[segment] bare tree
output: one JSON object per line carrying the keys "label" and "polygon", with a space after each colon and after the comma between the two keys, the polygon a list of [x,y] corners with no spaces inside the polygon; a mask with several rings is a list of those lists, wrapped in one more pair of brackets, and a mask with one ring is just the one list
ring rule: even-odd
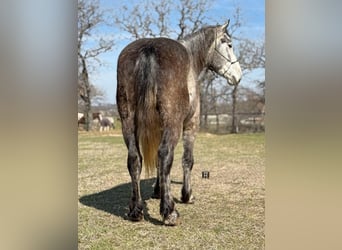
{"label": "bare tree", "polygon": [[201,99],[200,104],[201,106],[200,111],[201,113],[200,118],[201,116],[200,123],[200,127],[206,129],[206,130],[209,128],[208,123],[208,116],[212,109],[211,105],[212,101],[210,97],[214,97],[213,96],[212,90],[213,82],[216,76],[213,72],[208,70],[208,72],[206,72],[202,75],[203,79],[200,79],[201,83]]}
{"label": "bare tree", "polygon": [[249,71],[258,68],[265,68],[265,45],[263,41],[253,41],[249,39],[240,39],[238,47],[239,55],[240,53],[239,61],[241,65],[242,70],[245,71]]}
{"label": "bare tree", "polygon": [[237,98],[238,85],[235,85],[233,90],[232,93],[232,119],[231,130],[230,132],[234,134],[237,133],[238,133],[238,128],[236,114]]}
{"label": "bare tree", "polygon": [[[163,36],[172,37],[176,39],[181,39],[186,35],[199,29],[204,23],[207,18],[204,13],[209,6],[210,0],[156,0],[148,2],[141,2],[134,5],[123,5],[115,16],[115,23],[123,30],[131,34],[132,38],[135,39],[147,37],[156,37]],[[172,20],[175,15],[178,20]]]}
{"label": "bare tree", "polygon": [[91,108],[92,93],[94,89],[90,83],[89,76],[90,71],[92,71],[91,66],[95,68],[95,64],[100,64],[99,55],[106,52],[110,51],[114,45],[114,40],[110,39],[105,39],[100,36],[96,37],[96,30],[103,25],[107,25],[106,16],[107,15],[106,11],[100,9],[100,5],[98,0],[79,0],[78,3],[78,80],[78,90],[80,98],[84,101],[84,114],[86,122],[85,128],[88,132],[91,128],[91,119],[92,121]]}
{"label": "bare tree", "polygon": [[202,27],[205,22],[206,18],[205,16],[205,12],[209,6],[210,2],[211,1],[204,0],[200,0],[196,1],[192,0],[180,0],[180,2],[177,8],[180,14],[180,16],[178,26],[179,29],[177,38],[178,40],[184,38],[184,36],[190,33],[192,33],[196,31]]}
{"label": "bare tree", "polygon": [[[243,18],[241,12],[241,8],[238,6],[236,6],[233,18],[235,20],[234,24],[230,26],[230,33],[237,45],[235,48],[237,51],[239,56],[238,59],[244,76],[248,72],[258,68],[265,68],[265,49],[264,42],[259,42],[253,41],[249,39],[244,39],[236,35],[240,28],[243,24]],[[230,133],[238,133],[237,110],[239,85],[235,85],[232,91],[227,91],[227,89],[223,89],[223,94],[231,95],[231,102],[232,110],[231,108],[232,120]],[[261,81],[263,82],[258,82],[259,87],[264,89],[265,85],[265,81]]]}
{"label": "bare tree", "polygon": [[[169,37],[179,40],[188,34],[196,31],[202,27],[208,20],[205,14],[210,5],[211,1],[207,0],[153,0],[155,1],[139,3],[133,6],[123,5],[114,17],[116,25],[118,25],[120,29],[125,31],[131,35],[132,39],[137,39],[147,37],[158,37],[162,36]],[[206,118],[209,111],[209,88],[213,79],[215,78],[214,74],[209,72],[202,75],[201,82],[203,82],[201,93],[201,113],[203,110]],[[207,126],[207,119],[201,119],[202,126]]]}
{"label": "bare tree", "polygon": [[[115,24],[122,30],[127,32],[134,39],[149,37],[167,36],[176,39],[181,39],[188,34],[196,31],[206,24],[210,20],[206,15],[206,10],[210,7],[211,1],[207,0],[152,0],[148,2],[140,2],[133,5],[123,5],[114,16]],[[238,87],[232,88],[227,86],[223,87],[216,82],[217,77],[209,71],[202,74],[200,81],[201,81],[201,127],[208,127],[207,118],[209,113],[217,113],[219,110],[218,100],[222,100],[231,101],[233,113],[233,122],[236,122],[235,114],[238,96]],[[257,45],[252,41],[240,39],[238,35],[239,28],[244,24],[241,15],[241,8],[237,5],[229,28],[229,32],[235,41],[243,43],[235,47],[240,51],[240,64],[245,71],[251,70],[260,66],[260,50],[251,45]],[[236,123],[232,125],[235,127]]]}
{"label": "bare tree", "polygon": [[[103,102],[105,96],[105,92],[103,90],[96,86],[92,84],[90,84],[90,94],[91,104],[99,105],[102,101]],[[80,112],[83,112],[85,108],[85,103],[83,99],[82,100],[83,95],[82,90],[83,92],[83,88],[80,88],[79,91],[78,100],[78,104]]]}
{"label": "bare tree", "polygon": [[[239,43],[239,48],[238,48],[240,56],[239,59],[241,67],[244,73],[247,73],[252,71],[256,69],[265,69],[266,60],[265,51],[265,43],[262,39],[262,41],[254,41],[247,39],[242,39]],[[263,95],[260,100],[264,105],[265,103],[265,81],[264,79],[262,80],[255,80],[255,84],[260,88],[261,88]]]}

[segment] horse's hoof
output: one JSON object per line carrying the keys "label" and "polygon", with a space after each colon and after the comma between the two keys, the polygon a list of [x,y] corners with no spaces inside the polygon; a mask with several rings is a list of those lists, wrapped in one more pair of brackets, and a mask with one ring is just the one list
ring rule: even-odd
{"label": "horse's hoof", "polygon": [[143,219],[143,215],[142,214],[137,216],[137,215],[128,214],[128,219],[133,222],[138,222],[142,220]]}
{"label": "horse's hoof", "polygon": [[188,204],[194,204],[195,200],[195,197],[192,195],[188,196],[184,196],[186,197],[182,196],[182,198],[181,198],[183,203]]}
{"label": "horse's hoof", "polygon": [[134,208],[133,210],[128,213],[128,215],[127,215],[129,220],[137,222],[137,221],[141,221],[143,218],[143,211],[138,208]]}
{"label": "horse's hoof", "polygon": [[192,194],[188,202],[186,203],[190,204],[194,204],[195,202],[195,198]]}
{"label": "horse's hoof", "polygon": [[169,226],[175,226],[181,224],[179,217],[179,212],[178,214],[177,210],[175,210],[165,218],[164,219],[163,221],[164,225]]}

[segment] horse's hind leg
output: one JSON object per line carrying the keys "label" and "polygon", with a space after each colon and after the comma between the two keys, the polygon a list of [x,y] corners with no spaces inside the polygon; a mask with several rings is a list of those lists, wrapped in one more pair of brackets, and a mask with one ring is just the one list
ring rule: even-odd
{"label": "horse's hind leg", "polygon": [[134,221],[138,221],[142,220],[143,216],[143,202],[141,197],[140,186],[140,176],[142,168],[142,158],[140,153],[137,139],[135,137],[134,132],[133,125],[129,125],[129,121],[123,121],[123,133],[124,137],[128,150],[127,165],[131,178],[132,189],[131,200],[129,206],[129,211],[128,216],[130,220]]}
{"label": "horse's hind leg", "polygon": [[185,127],[183,133],[183,145],[184,151],[182,159],[183,175],[183,183],[181,200],[185,203],[193,203],[194,199],[192,195],[191,184],[191,172],[194,163],[193,150],[195,138],[195,130],[192,125],[189,127]]}
{"label": "horse's hind leg", "polygon": [[160,188],[159,173],[159,166],[157,169],[157,174],[156,181],[154,185],[154,191],[152,195],[152,198],[156,199],[160,199],[161,194],[160,193]]}
{"label": "horse's hind leg", "polygon": [[132,187],[132,194],[129,209],[130,210],[128,215],[130,219],[136,221],[140,221],[143,217],[143,202],[141,197],[140,186],[140,177],[142,166],[142,158],[135,144],[135,142],[130,142],[131,146],[129,147],[128,154],[128,158],[127,163],[129,172],[131,177]]}
{"label": "horse's hind leg", "polygon": [[167,225],[178,225],[178,220],[179,214],[175,208],[175,204],[171,192],[171,186],[170,173],[173,161],[174,155],[174,150],[176,145],[179,138],[179,132],[174,129],[165,129],[163,133],[162,139],[158,150],[158,154],[159,180],[161,197],[160,206],[160,214],[162,215],[164,224]]}

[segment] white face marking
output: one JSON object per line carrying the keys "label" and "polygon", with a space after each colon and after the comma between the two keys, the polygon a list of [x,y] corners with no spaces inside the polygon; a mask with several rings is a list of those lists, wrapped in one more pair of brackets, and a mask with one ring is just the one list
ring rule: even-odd
{"label": "white face marking", "polygon": [[242,75],[242,71],[239,62],[238,62],[233,50],[231,40],[229,36],[225,33],[221,33],[221,37],[217,37],[214,47],[213,54],[213,60],[212,65],[215,71],[222,76],[227,79],[229,84],[234,85],[238,84],[241,79]]}

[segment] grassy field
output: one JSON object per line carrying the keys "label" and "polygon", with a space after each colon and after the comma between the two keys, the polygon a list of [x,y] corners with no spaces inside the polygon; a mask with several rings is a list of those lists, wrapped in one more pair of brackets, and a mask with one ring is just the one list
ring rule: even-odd
{"label": "grassy field", "polygon": [[[173,167],[171,172],[172,190],[176,203],[177,210],[180,211],[182,224],[175,227],[169,227],[161,225],[161,217],[159,213],[159,200],[150,199],[153,188],[154,178],[145,178],[145,172],[142,173],[142,196],[146,200],[144,212],[146,216],[142,222],[133,222],[126,220],[130,195],[130,179],[126,165],[127,152],[120,133],[107,132],[101,134],[97,132],[91,133],[79,132],[78,153],[79,158],[78,163],[78,239],[79,249],[233,249],[264,249],[265,241],[264,237],[265,217],[265,155],[264,134],[215,135],[200,133],[197,138],[195,146],[195,163],[192,173],[192,184],[193,194],[196,199],[194,204],[183,204],[179,202],[181,192],[182,174],[181,160],[182,150],[181,142],[177,147]],[[205,170],[210,171],[210,179],[202,179],[201,172]]]}

